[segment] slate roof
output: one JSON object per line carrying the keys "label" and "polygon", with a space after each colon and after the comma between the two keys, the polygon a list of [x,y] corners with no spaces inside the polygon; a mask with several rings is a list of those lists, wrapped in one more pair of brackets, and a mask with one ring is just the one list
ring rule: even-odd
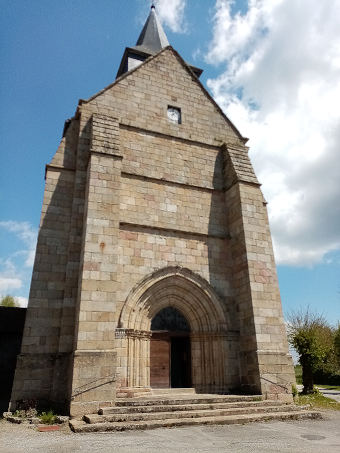
{"label": "slate roof", "polygon": [[158,52],[169,45],[168,39],[158,18],[156,14],[154,5],[152,5],[150,13],[135,46],[136,49],[154,54]]}
{"label": "slate roof", "polygon": [[[151,56],[154,56],[169,45],[167,37],[155,11],[155,6],[151,5],[151,10],[135,46],[126,48],[116,76],[118,78],[123,74],[128,71],[128,67],[127,60],[128,56],[136,57],[142,61]],[[190,68],[198,78],[202,75],[203,70],[187,63]]]}

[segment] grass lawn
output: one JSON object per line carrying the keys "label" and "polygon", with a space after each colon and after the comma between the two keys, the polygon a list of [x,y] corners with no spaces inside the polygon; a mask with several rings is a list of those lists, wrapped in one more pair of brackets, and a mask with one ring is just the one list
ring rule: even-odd
{"label": "grass lawn", "polygon": [[296,382],[298,384],[302,384],[302,366],[300,365],[295,365],[294,368],[295,372]]}
{"label": "grass lawn", "polygon": [[310,395],[303,395],[300,393],[295,399],[295,403],[298,405],[305,405],[310,404],[312,408],[319,409],[324,409],[339,410],[340,412],[340,403],[337,402],[329,398],[322,395],[322,394],[318,392]]}

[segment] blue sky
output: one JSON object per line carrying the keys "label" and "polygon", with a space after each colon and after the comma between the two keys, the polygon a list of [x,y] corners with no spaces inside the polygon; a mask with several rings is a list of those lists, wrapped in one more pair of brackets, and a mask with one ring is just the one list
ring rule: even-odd
{"label": "blue sky", "polygon": [[[340,114],[334,100],[340,98],[340,46],[338,29],[340,25],[340,0],[325,0],[321,3],[315,0],[254,0],[250,1],[206,0],[158,0],[157,9],[170,43],[187,61],[204,69],[201,80],[242,133],[249,138],[250,155],[268,201],[284,312],[308,305],[313,309],[323,313],[333,325],[340,319],[340,195],[339,173]],[[74,114],[78,100],[89,97],[113,81],[125,47],[135,44],[150,7],[150,2],[145,0],[57,0],[0,0],[0,55],[1,61],[0,80],[1,100],[0,107],[1,173],[0,186],[0,294],[13,294],[24,303],[28,296],[36,234],[39,222],[44,186],[44,165],[50,161],[60,141],[65,120]]]}

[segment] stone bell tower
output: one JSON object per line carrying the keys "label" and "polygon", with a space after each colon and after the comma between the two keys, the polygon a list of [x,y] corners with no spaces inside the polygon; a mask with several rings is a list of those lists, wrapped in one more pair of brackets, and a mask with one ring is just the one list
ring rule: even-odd
{"label": "stone bell tower", "polygon": [[190,65],[171,47],[153,7],[135,47],[126,48],[115,82],[86,100],[80,100],[74,117],[66,121],[62,140],[51,162],[46,167],[46,186],[24,334],[13,386],[11,408],[15,408],[19,400],[30,399],[55,405],[75,415],[93,411],[104,405],[114,405],[116,398],[151,392],[154,387],[192,387],[199,393],[225,393],[250,392],[270,398],[289,399],[294,375],[286,337],[265,201],[248,156],[247,141],[226,116],[199,81],[201,70]]}

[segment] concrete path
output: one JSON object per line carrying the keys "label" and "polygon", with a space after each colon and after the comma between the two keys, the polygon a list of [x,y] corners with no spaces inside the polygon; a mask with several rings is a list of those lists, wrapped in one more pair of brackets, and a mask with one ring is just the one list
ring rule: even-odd
{"label": "concrete path", "polygon": [[[325,396],[329,398],[331,398],[338,402],[340,402],[340,391],[338,390],[334,390],[326,389],[319,387],[317,387],[321,393]],[[303,388],[303,386],[299,384],[297,387],[298,391],[301,392]],[[330,387],[332,387],[331,385]]]}
{"label": "concrete path", "polygon": [[298,421],[255,423],[244,425],[213,426],[160,429],[138,432],[105,433],[91,434],[74,434],[66,429],[62,432],[40,433],[33,428],[21,425],[14,425],[0,420],[0,453],[85,453],[90,452],[113,453],[227,453],[272,453],[276,452],[289,453],[340,453],[340,412],[326,411],[324,420],[304,420]]}
{"label": "concrete path", "polygon": [[325,396],[333,399],[337,401],[338,402],[340,402],[340,391],[338,390],[334,390],[326,389],[318,387],[321,393]]}

